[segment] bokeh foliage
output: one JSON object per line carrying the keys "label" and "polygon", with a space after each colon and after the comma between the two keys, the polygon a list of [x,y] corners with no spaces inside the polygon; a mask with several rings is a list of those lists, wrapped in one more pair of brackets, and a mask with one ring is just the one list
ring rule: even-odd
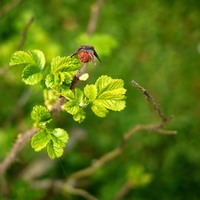
{"label": "bokeh foliage", "polygon": [[[111,0],[105,1],[100,14],[96,30],[89,38],[86,34],[87,27],[90,16],[90,6],[94,1],[63,0],[39,1],[23,1],[13,10],[0,18],[0,67],[2,71],[7,68],[11,55],[16,49],[21,37],[21,33],[30,17],[34,15],[35,19],[29,30],[25,44],[21,50],[39,49],[45,52],[47,62],[51,62],[52,57],[70,55],[82,43],[94,45],[103,63],[102,66],[90,66],[90,78],[87,82],[94,82],[99,75],[106,74],[111,77],[124,79],[127,95],[127,105],[125,110],[120,113],[110,113],[105,119],[97,118],[90,111],[85,121],[81,124],[74,123],[68,114],[61,114],[53,121],[61,127],[68,130],[70,137],[79,137],[73,147],[69,149],[61,160],[63,164],[67,174],[89,165],[92,159],[97,158],[104,153],[119,145],[122,135],[136,124],[157,123],[158,119],[141,94],[130,86],[130,81],[134,79],[149,90],[157,100],[165,113],[174,115],[174,119],[167,128],[178,130],[177,136],[164,136],[142,132],[130,140],[122,156],[119,157],[89,177],[90,184],[87,190],[100,199],[112,199],[123,184],[130,179],[138,182],[128,194],[126,199],[173,199],[177,200],[188,199],[197,199],[200,195],[199,189],[200,185],[200,156],[199,152],[200,108],[199,104],[200,90],[199,70],[200,60],[200,2],[196,0],[179,0],[167,1],[161,0],[147,1],[131,0],[117,1]],[[12,146],[17,134],[30,128],[32,124],[30,113],[34,105],[44,102],[40,88],[36,87],[28,88],[20,81],[20,74],[21,70],[10,68],[5,73],[1,73],[0,88],[0,120],[1,124],[0,131],[1,161]],[[15,163],[9,170],[7,176],[10,183],[9,199],[31,199],[40,198],[44,195],[44,191],[34,190],[28,186],[17,175],[40,156],[31,149],[29,144],[20,156],[20,162]],[[65,174],[59,163],[55,161],[50,169],[46,171],[39,177],[64,178]],[[144,185],[142,181],[147,174],[150,178]],[[0,2],[0,9],[6,4],[11,1]],[[64,199],[59,193],[55,198]],[[41,157],[46,154],[42,151]]]}

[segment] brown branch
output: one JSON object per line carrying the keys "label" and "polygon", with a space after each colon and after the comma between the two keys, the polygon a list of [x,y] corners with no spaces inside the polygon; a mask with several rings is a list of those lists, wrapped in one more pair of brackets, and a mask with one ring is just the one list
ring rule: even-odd
{"label": "brown branch", "polygon": [[74,89],[75,85],[81,80],[79,79],[85,70],[88,64],[87,62],[85,63],[83,63],[83,65],[81,67],[74,76],[71,84],[70,89]]}
{"label": "brown branch", "polygon": [[120,147],[117,147],[117,148],[105,154],[101,157],[93,162],[92,165],[84,169],[78,171],[74,173],[67,178],[67,182],[74,183],[75,181],[76,180],[81,178],[86,177],[90,175],[109,161],[113,159],[119,155],[121,154],[122,150]]}
{"label": "brown branch", "polygon": [[13,1],[7,4],[0,9],[0,18],[4,17],[7,13],[11,11],[21,3],[21,0],[13,0]]}
{"label": "brown branch", "polygon": [[31,17],[28,21],[23,30],[21,36],[21,38],[16,48],[16,50],[20,50],[24,45],[26,41],[28,31],[30,27],[34,21],[34,17]]}
{"label": "brown branch", "polygon": [[133,183],[129,180],[127,181],[126,181],[119,191],[117,193],[114,199],[115,200],[121,200],[125,199],[125,197],[133,187]]}
{"label": "brown branch", "polygon": [[98,19],[99,17],[101,7],[103,6],[104,0],[97,0],[93,5],[92,3],[91,9],[91,13],[90,18],[87,29],[87,33],[90,37],[92,35],[96,28]]}
{"label": "brown branch", "polygon": [[62,186],[62,190],[68,194],[69,193],[75,195],[84,197],[85,199],[92,200],[96,200],[98,199],[86,191],[82,189],[78,188],[75,188],[68,184],[65,184]]}
{"label": "brown branch", "polygon": [[96,200],[98,199],[86,191],[82,189],[73,187],[69,184],[60,180],[56,180],[46,179],[44,180],[38,180],[30,181],[30,184],[32,188],[39,189],[46,189],[53,188],[51,189],[55,192],[59,192],[58,191],[62,192],[68,196],[70,194],[72,194],[78,196],[84,197],[85,199],[92,200]]}
{"label": "brown branch", "polygon": [[162,134],[174,134],[177,132],[175,131],[166,131],[161,129],[160,126],[161,125],[153,124],[149,124],[145,125],[138,125],[132,128],[131,130],[124,134],[124,136],[122,139],[121,144],[120,146],[105,154],[101,157],[92,163],[91,166],[88,167],[84,169],[78,171],[74,173],[69,176],[67,181],[72,183],[76,182],[77,179],[80,179],[88,176],[95,172],[98,169],[103,166],[108,162],[111,160],[112,160],[121,154],[126,143],[132,136],[141,131],[147,131]]}
{"label": "brown branch", "polygon": [[159,117],[160,117],[163,124],[161,125],[163,125],[172,119],[171,115],[170,117],[166,117],[162,111],[159,106],[156,102],[153,97],[148,91],[148,90],[143,87],[136,82],[137,81],[132,80],[131,82],[132,86],[133,86],[137,89],[141,91],[146,97],[148,101],[156,111]]}
{"label": "brown branch", "polygon": [[33,128],[29,130],[23,134],[19,134],[16,141],[11,150],[4,160],[0,163],[0,175],[3,175],[6,171],[11,165],[12,163],[16,161],[17,155],[19,154],[26,144],[30,139],[37,131],[37,129],[35,128]]}
{"label": "brown branch", "polygon": [[[15,50],[17,51],[21,49],[24,45],[25,44],[28,32],[28,31],[34,20],[34,17],[31,17],[28,21],[24,28],[22,32],[20,41],[19,41]],[[8,71],[10,66],[8,65],[10,64],[6,64],[1,70],[0,68],[0,76],[4,76],[7,71]]]}

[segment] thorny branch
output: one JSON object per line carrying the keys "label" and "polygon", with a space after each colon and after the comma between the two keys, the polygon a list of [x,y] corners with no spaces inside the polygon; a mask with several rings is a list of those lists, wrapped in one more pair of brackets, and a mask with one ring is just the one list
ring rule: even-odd
{"label": "thorny branch", "polygon": [[7,156],[0,164],[0,176],[4,174],[11,164],[15,162],[18,154],[19,154],[24,147],[29,140],[30,142],[30,138],[37,132],[37,129],[35,128],[33,128],[31,129],[26,132],[22,134],[19,134],[14,145],[13,146],[11,150]]}
{"label": "thorny branch", "polygon": [[172,117],[166,117],[162,111],[159,106],[156,102],[152,96],[148,91],[148,90],[143,87],[136,82],[137,81],[132,80],[131,82],[132,86],[133,86],[137,89],[141,91],[146,97],[149,102],[157,112],[157,113],[161,119],[162,122],[165,123],[172,119]]}

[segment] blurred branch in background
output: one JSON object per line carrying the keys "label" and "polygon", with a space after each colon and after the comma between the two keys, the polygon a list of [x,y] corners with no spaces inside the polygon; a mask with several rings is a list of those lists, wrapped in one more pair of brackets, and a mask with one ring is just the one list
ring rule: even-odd
{"label": "blurred branch in background", "polygon": [[90,37],[92,35],[95,30],[96,29],[99,16],[102,5],[103,7],[104,0],[98,0],[93,4],[91,6],[91,13],[90,18],[87,29],[87,33]]}
{"label": "blurred branch in background", "polygon": [[35,128],[33,128],[22,134],[19,134],[11,150],[7,156],[5,158],[0,164],[0,175],[3,175],[11,165],[11,164],[15,162],[17,158],[17,156],[21,151],[30,139],[37,131],[37,129]]}
{"label": "blurred branch in background", "polygon": [[4,17],[7,13],[11,11],[21,3],[21,0],[14,0],[9,3],[5,5],[1,8],[0,9],[0,18]]}
{"label": "blurred branch in background", "polygon": [[34,21],[34,17],[32,16],[28,21],[23,30],[21,36],[21,38],[16,48],[16,50],[20,50],[24,45],[26,41],[28,31],[30,27]]}
{"label": "blurred branch in background", "polygon": [[[27,23],[22,31],[20,40],[19,41],[17,45],[16,46],[15,52],[16,51],[17,51],[21,49],[24,45],[25,44],[28,32],[28,31],[30,27],[34,21],[34,17],[31,17],[27,22]],[[7,65],[1,68],[0,71],[0,76],[3,76],[9,69],[9,64],[7,64]]]}

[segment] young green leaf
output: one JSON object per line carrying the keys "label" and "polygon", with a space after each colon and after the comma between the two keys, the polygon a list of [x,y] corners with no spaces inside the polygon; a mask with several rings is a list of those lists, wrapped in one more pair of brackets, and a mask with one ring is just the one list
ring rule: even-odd
{"label": "young green leaf", "polygon": [[74,75],[76,72],[80,67],[80,66],[79,62],[75,59],[70,58],[69,56],[67,57],[60,57],[58,56],[53,59],[51,63],[51,67],[52,73],[63,72],[67,72],[71,74],[72,75]]}
{"label": "young green leaf", "polygon": [[33,85],[36,84],[42,80],[43,76],[43,75],[38,67],[33,65],[29,65],[25,67],[22,73],[22,81],[29,85]]}
{"label": "young green leaf", "polygon": [[45,57],[42,51],[38,50],[34,50],[30,51],[30,53],[35,63],[38,68],[43,69],[45,65]]}
{"label": "young green leaf", "polygon": [[51,138],[54,144],[55,143],[57,144],[61,147],[65,147],[66,145],[66,143],[68,140],[69,139],[68,134],[66,131],[60,128],[58,128],[54,129],[51,133]]}
{"label": "young green leaf", "polygon": [[51,139],[50,134],[49,134],[43,129],[39,131],[32,137],[31,141],[31,145],[32,147],[35,151],[39,151],[44,148],[45,148],[50,140]]}
{"label": "young green leaf", "polygon": [[101,117],[105,117],[107,115],[108,111],[103,105],[100,105],[102,104],[97,102],[97,101],[94,101],[91,107],[92,111],[98,116]]}
{"label": "young green leaf", "polygon": [[92,84],[90,85],[86,85],[84,89],[84,93],[86,96],[90,101],[94,101],[96,99],[97,95],[97,89],[96,85]]}
{"label": "young green leaf", "polygon": [[[123,80],[119,79],[112,79],[112,78],[105,75],[98,78],[98,79],[95,84],[95,85],[97,89],[97,95],[95,99],[93,100],[91,108],[94,113],[98,116],[101,117],[105,117],[108,112],[108,108],[110,110],[116,111],[120,111],[124,109],[126,105],[125,102],[125,97],[126,89],[124,89],[124,84]],[[88,92],[87,89],[85,94],[90,92]]]}
{"label": "young green leaf", "polygon": [[73,115],[79,112],[79,106],[77,105],[77,101],[75,100],[71,100],[73,101],[69,101],[63,105],[64,110],[70,114]]}
{"label": "young green leaf", "polygon": [[53,141],[50,141],[47,146],[47,151],[50,158],[52,159],[60,157],[63,155],[64,149],[57,144],[58,143],[53,143]]}
{"label": "young green leaf", "polygon": [[41,125],[45,125],[45,124],[50,122],[52,119],[51,113],[49,111],[45,106],[38,105],[32,108],[34,109],[32,110],[31,115],[32,119],[37,123],[35,124]]}
{"label": "young green leaf", "polygon": [[53,89],[54,85],[54,75],[52,74],[48,74],[45,79],[45,84],[47,88],[49,88]]}
{"label": "young green leaf", "polygon": [[22,81],[29,85],[33,85],[36,84],[42,80],[43,76],[42,72],[40,71],[44,68],[45,64],[45,58],[43,52],[42,52],[38,50],[33,50],[28,52],[20,51],[16,51],[12,56],[10,62],[10,66],[20,66],[26,67],[23,69],[22,76]]}
{"label": "young green leaf", "polygon": [[34,65],[34,61],[32,57],[29,53],[22,51],[16,51],[16,52],[12,54],[11,59],[9,65],[12,66],[18,66],[22,65],[20,66]]}
{"label": "young green leaf", "polygon": [[63,152],[64,152],[64,148],[66,145],[66,143],[68,140],[69,139],[68,134],[65,130],[58,128],[54,129],[51,133],[51,140],[48,144],[47,147],[47,151],[50,158],[53,159],[56,157],[58,157],[62,156]]}
{"label": "young green leaf", "polygon": [[73,118],[74,120],[79,122],[80,123],[84,121],[86,113],[85,112],[83,108],[79,108],[79,112],[77,112],[77,113],[73,115]]}
{"label": "young green leaf", "polygon": [[74,120],[80,122],[82,122],[85,118],[85,112],[83,110],[84,106],[85,108],[87,104],[84,99],[84,95],[82,91],[81,90],[76,88],[74,92],[73,94],[73,92],[69,90],[68,92],[63,92],[65,98],[69,100],[69,101],[62,106],[63,109],[70,114],[73,115]]}

